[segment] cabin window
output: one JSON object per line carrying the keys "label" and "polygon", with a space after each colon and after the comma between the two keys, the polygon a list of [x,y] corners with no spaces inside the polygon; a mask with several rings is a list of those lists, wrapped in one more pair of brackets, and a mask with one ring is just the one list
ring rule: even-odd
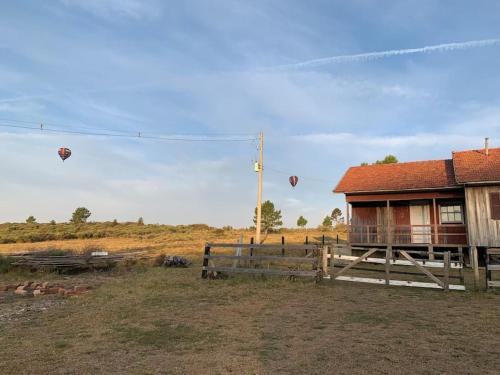
{"label": "cabin window", "polygon": [[491,219],[496,220],[500,220],[500,192],[493,192],[491,193],[490,194],[490,203]]}
{"label": "cabin window", "polygon": [[460,205],[444,205],[440,206],[440,218],[441,224],[462,224],[463,222],[463,217],[462,206]]}

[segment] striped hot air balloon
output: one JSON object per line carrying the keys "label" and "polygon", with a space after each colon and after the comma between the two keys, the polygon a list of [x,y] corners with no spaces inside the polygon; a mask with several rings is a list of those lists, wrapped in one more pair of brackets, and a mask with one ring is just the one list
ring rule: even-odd
{"label": "striped hot air balloon", "polygon": [[296,176],[290,176],[289,179],[289,181],[292,187],[295,187],[298,182],[298,177]]}
{"label": "striped hot air balloon", "polygon": [[58,153],[60,157],[63,161],[63,162],[68,158],[71,156],[71,150],[68,148],[61,147],[63,148],[59,148]]}

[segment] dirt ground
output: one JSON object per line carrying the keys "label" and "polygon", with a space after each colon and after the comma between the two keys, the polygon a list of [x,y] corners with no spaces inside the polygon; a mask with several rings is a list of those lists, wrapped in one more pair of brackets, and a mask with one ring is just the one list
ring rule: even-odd
{"label": "dirt ground", "polygon": [[[231,277],[226,280],[201,280],[198,264],[188,269],[173,269],[145,266],[117,270],[106,273],[91,273],[65,277],[73,283],[87,283],[96,287],[87,294],[68,298],[53,296],[25,297],[0,303],[0,374],[277,374],[393,374],[498,374],[500,369],[500,293],[448,292],[336,282],[315,283],[309,280],[291,281],[282,279]],[[52,274],[8,274],[0,276],[0,285],[28,277],[37,281],[66,281],[64,277]]]}

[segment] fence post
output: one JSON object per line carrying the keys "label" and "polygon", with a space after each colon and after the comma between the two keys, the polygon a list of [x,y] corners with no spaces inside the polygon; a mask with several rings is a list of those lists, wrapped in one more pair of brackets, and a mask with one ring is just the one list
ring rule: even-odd
{"label": "fence post", "polygon": [[460,280],[461,284],[464,284],[465,286],[464,279],[464,268],[465,264],[463,254],[463,249],[461,246],[459,249],[458,247],[459,260],[458,258],[460,265],[459,272]]}
{"label": "fence post", "polygon": [[322,246],[325,246],[325,236],[323,233],[322,238]]}
{"label": "fence post", "polygon": [[203,268],[202,271],[202,278],[205,279],[208,277],[208,271],[206,268],[208,267],[209,261],[210,251],[210,247],[207,243],[204,250]]}
{"label": "fence post", "polygon": [[[281,240],[282,245],[286,244],[285,243],[285,237],[283,236],[282,235]],[[282,256],[285,256],[285,249],[286,248],[282,247]]]}
{"label": "fence post", "polygon": [[312,256],[313,256],[315,260],[313,264],[313,269],[315,266],[316,274],[316,282],[320,282],[322,280],[323,276],[323,270],[322,263],[323,257],[322,259],[323,249],[321,248],[316,250],[318,251],[313,251]]}
{"label": "fence post", "polygon": [[[242,254],[242,247],[237,247],[235,250],[235,255],[237,256],[241,256]],[[238,259],[234,259],[233,262],[233,268],[235,268],[239,266],[239,261]],[[241,234],[239,240],[238,239],[238,244],[243,244],[243,234]]]}
{"label": "fence post", "polygon": [[449,290],[449,282],[450,262],[450,257],[451,255],[450,251],[446,251],[443,255],[444,255],[444,290],[447,291]]}
{"label": "fence post", "polygon": [[385,284],[388,285],[390,284],[389,279],[390,281],[390,260],[392,257],[392,246],[388,245],[386,250],[385,269]]}
{"label": "fence post", "polygon": [[332,246],[331,249],[330,266],[330,280],[334,281],[334,268],[335,250],[338,249],[334,246]]}
{"label": "fence post", "polygon": [[488,252],[488,250],[486,250],[485,263],[485,270],[486,284],[486,288],[488,289],[490,285],[489,280],[490,282],[492,278],[491,271],[489,266],[490,260],[490,256]]}
{"label": "fence post", "polygon": [[480,287],[479,282],[479,276],[478,255],[477,246],[472,246],[470,250],[471,265],[473,269],[474,275],[474,280],[475,290],[479,290]]}
{"label": "fence post", "polygon": [[[305,245],[308,245],[309,244],[308,237],[309,236],[306,236],[305,243]],[[306,247],[305,251],[305,255],[308,255],[308,250]]]}
{"label": "fence post", "polygon": [[323,278],[327,276],[328,276],[328,246],[323,246],[322,249],[322,268]]}
{"label": "fence post", "polygon": [[339,241],[339,236],[337,232],[336,238],[336,242],[338,245]]}

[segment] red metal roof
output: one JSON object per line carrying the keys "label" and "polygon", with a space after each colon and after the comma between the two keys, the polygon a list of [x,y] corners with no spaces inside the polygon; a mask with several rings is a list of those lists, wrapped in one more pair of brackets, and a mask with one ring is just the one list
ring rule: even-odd
{"label": "red metal roof", "polygon": [[452,159],[445,160],[435,160],[387,164],[377,164],[365,166],[350,167],[333,192],[340,193],[371,192],[411,190],[432,189],[440,189],[458,187],[455,178]]}
{"label": "red metal roof", "polygon": [[500,148],[489,149],[489,153],[487,156],[484,149],[478,150],[462,151],[453,153],[453,161],[456,179],[458,183],[464,184],[469,183],[496,182],[500,181]]}

